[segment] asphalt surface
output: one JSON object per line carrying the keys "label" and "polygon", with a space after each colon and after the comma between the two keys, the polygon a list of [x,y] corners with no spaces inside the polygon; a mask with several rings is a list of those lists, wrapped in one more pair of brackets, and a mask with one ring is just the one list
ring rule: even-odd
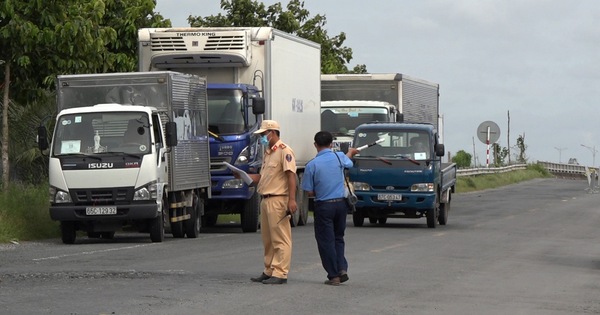
{"label": "asphalt surface", "polygon": [[389,219],[386,225],[369,224],[367,219],[363,227],[354,227],[349,215],[346,239],[350,280],[338,287],[323,285],[326,275],[320,264],[311,220],[308,225],[292,229],[294,245],[292,267],[287,285],[266,285],[249,281],[262,272],[262,248],[259,233],[242,233],[238,226],[226,225],[205,230],[198,239],[174,239],[168,236],[164,243],[151,243],[147,234],[117,232],[114,240],[90,240],[81,236],[75,245],[63,245],[59,239],[0,245],[0,314],[596,314],[600,313],[600,194],[587,193],[587,181],[567,179],[538,179],[489,191],[453,195],[448,225],[427,229],[425,219]]}

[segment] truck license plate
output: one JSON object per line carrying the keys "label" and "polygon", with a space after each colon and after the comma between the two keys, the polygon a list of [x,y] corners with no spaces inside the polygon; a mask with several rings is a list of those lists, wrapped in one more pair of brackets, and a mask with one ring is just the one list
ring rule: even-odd
{"label": "truck license plate", "polygon": [[105,207],[86,207],[86,215],[113,215],[117,214],[117,207],[115,206],[107,206]]}
{"label": "truck license plate", "polygon": [[402,195],[400,194],[378,194],[377,196],[378,200],[383,201],[401,201],[402,199]]}

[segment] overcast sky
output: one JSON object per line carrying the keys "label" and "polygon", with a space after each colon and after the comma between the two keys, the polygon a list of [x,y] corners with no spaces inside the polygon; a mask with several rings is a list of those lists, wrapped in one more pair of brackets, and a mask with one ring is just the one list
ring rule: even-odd
{"label": "overcast sky", "polygon": [[[332,37],[344,31],[347,36],[344,45],[353,49],[353,57],[348,68],[358,64],[365,64],[369,73],[400,73],[440,84],[440,110],[445,122],[444,139],[446,150],[455,154],[459,149],[476,155],[480,165],[486,164],[486,146],[476,136],[477,127],[484,121],[493,121],[500,127],[501,135],[498,142],[502,147],[515,146],[518,135],[524,135],[529,161],[567,162],[571,158],[576,158],[580,164],[591,166],[593,159],[592,147],[600,152],[600,110],[598,93],[600,89],[600,0],[561,1],[557,0],[374,0],[370,1],[348,0],[340,1],[304,0],[305,6],[312,16],[319,14],[327,16],[327,33]],[[157,0],[156,11],[169,18],[174,26],[189,26],[186,19],[190,15],[203,17],[225,12],[220,9],[220,0]],[[290,1],[261,1],[266,5],[280,2],[285,6]],[[600,164],[600,154],[596,154],[595,165]]]}

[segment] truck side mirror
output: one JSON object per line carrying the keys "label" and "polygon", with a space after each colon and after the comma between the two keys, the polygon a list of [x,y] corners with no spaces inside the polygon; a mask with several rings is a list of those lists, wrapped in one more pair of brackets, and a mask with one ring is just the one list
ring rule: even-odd
{"label": "truck side mirror", "polygon": [[39,126],[37,130],[38,134],[37,136],[37,140],[38,146],[41,151],[48,149],[49,145],[47,137],[47,131],[45,127],[43,126]]}
{"label": "truck side mirror", "polygon": [[263,98],[258,97],[250,99],[252,100],[252,113],[255,115],[264,114],[265,110],[265,102],[264,98]]}
{"label": "truck side mirror", "polygon": [[444,144],[435,144],[435,152],[436,156],[437,156],[441,157],[445,155],[445,148]]}
{"label": "truck side mirror", "polygon": [[404,115],[401,113],[397,112],[396,115],[396,121],[399,122],[403,123],[404,121]]}
{"label": "truck side mirror", "polygon": [[174,122],[168,122],[165,124],[166,138],[166,143],[167,147],[177,146],[177,124]]}

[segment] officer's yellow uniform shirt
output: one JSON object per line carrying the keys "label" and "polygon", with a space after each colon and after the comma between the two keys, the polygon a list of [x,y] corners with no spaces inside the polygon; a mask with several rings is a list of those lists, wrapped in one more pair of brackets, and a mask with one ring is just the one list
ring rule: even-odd
{"label": "officer's yellow uniform shirt", "polygon": [[273,146],[266,150],[264,157],[263,164],[260,171],[261,178],[258,184],[257,189],[258,193],[262,195],[288,195],[288,186],[287,177],[284,172],[289,171],[296,173],[296,165],[294,151],[280,140]]}

